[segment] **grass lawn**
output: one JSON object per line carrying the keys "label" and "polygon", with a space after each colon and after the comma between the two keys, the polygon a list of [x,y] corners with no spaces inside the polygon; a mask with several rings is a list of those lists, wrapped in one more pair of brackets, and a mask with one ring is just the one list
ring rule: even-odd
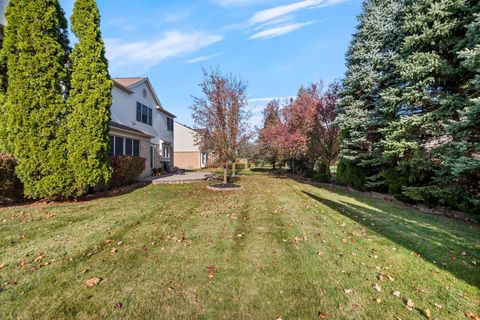
{"label": "grass lawn", "polygon": [[[217,193],[206,190],[205,184],[147,186],[123,195],[73,204],[39,205],[0,209],[0,319],[322,319],[436,319],[467,319],[465,313],[480,314],[480,227],[438,217],[420,214],[380,201],[334,189],[318,188],[283,177],[257,172],[242,178],[243,191],[234,193]],[[86,288],[85,281],[95,277],[103,279],[98,285]],[[410,311],[406,306],[409,298],[413,304]]]}

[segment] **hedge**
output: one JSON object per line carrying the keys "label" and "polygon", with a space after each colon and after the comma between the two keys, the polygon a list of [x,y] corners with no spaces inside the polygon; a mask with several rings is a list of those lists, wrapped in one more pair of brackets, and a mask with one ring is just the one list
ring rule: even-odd
{"label": "hedge", "polygon": [[23,185],[17,177],[15,173],[15,170],[17,163],[14,157],[8,154],[0,153],[0,202],[17,200],[23,198]]}
{"label": "hedge", "polygon": [[112,187],[117,187],[125,185],[130,183],[134,181],[145,169],[145,158],[132,156],[117,155],[109,157],[110,164],[113,170],[112,177],[109,184]]}

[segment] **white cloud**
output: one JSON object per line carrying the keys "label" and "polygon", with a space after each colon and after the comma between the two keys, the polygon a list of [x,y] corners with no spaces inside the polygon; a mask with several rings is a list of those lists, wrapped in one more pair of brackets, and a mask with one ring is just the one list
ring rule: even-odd
{"label": "white cloud", "polygon": [[300,29],[305,27],[314,23],[314,21],[308,21],[310,22],[298,23],[293,23],[279,26],[264,30],[261,31],[254,34],[249,37],[250,40],[257,39],[265,39],[272,38],[284,35]]}
{"label": "white cloud", "polygon": [[201,56],[199,56],[195,58],[193,58],[187,61],[188,64],[192,64],[200,62],[203,62],[214,58],[222,55],[224,53],[216,53],[216,54]]}
{"label": "white cloud", "polygon": [[[290,14],[299,10],[304,9],[315,7],[320,5],[325,2],[330,0],[305,0],[296,2],[286,5],[279,6],[267,9],[256,12],[249,20],[249,25],[253,25],[266,22],[272,20],[277,19],[283,16]],[[332,0],[335,1],[342,1],[340,0]]]}
{"label": "white cloud", "polygon": [[116,71],[134,70],[137,72],[145,72],[163,60],[167,58],[187,53],[194,52],[224,39],[221,35],[214,35],[196,31],[189,33],[184,33],[177,31],[171,31],[165,33],[157,39],[134,42],[124,42],[119,39],[106,39],[107,55],[111,63],[112,69]]}
{"label": "white cloud", "polygon": [[212,2],[218,5],[226,7],[231,6],[243,6],[261,3],[262,3],[266,1],[258,0],[212,0]]}

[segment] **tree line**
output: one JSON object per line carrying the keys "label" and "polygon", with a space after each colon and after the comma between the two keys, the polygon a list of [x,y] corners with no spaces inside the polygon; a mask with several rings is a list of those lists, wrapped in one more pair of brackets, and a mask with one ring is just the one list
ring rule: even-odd
{"label": "tree line", "polygon": [[47,1],[37,0],[10,0],[5,14],[7,22],[0,57],[0,152],[12,154],[17,161],[16,174],[23,184],[25,197],[34,198],[68,197],[82,195],[90,188],[109,181],[112,171],[108,163],[110,108],[112,101],[111,92],[113,84],[108,73],[108,63],[105,57],[105,49],[100,30],[100,16],[95,0],[76,0],[71,18],[71,30],[78,40],[72,49],[69,44],[66,18],[58,0]]}
{"label": "tree line", "polygon": [[480,3],[475,0],[366,0],[347,55],[347,72],[341,84],[335,84],[322,94],[318,84],[300,90],[297,96],[281,105],[279,101],[271,101],[264,111],[264,124],[259,130],[259,140],[262,156],[273,164],[289,163],[291,170],[325,181],[331,181],[330,165],[338,163],[335,182],[364,190],[391,193],[402,201],[455,208],[471,212],[480,213]]}
{"label": "tree line", "polygon": [[388,192],[405,201],[422,203],[435,206],[447,206],[473,212],[480,212],[480,3],[476,0],[391,0],[387,1],[367,0],[364,4],[357,28],[347,55],[347,72],[343,84],[338,122],[342,133],[338,181],[360,189]]}

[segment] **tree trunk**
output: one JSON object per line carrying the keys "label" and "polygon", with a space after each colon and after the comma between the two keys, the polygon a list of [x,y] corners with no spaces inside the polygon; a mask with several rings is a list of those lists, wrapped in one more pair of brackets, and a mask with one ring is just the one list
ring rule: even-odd
{"label": "tree trunk", "polygon": [[234,161],[232,164],[232,177],[235,177],[236,173],[236,164]]}
{"label": "tree trunk", "polygon": [[277,162],[273,161],[273,169],[275,172],[276,168],[276,163]]}
{"label": "tree trunk", "polygon": [[228,165],[226,164],[225,163],[224,168],[223,183],[226,184],[227,184],[227,169]]}
{"label": "tree trunk", "polygon": [[331,179],[331,178],[330,163],[331,163],[328,159],[325,164],[325,173],[328,178],[329,182]]}

